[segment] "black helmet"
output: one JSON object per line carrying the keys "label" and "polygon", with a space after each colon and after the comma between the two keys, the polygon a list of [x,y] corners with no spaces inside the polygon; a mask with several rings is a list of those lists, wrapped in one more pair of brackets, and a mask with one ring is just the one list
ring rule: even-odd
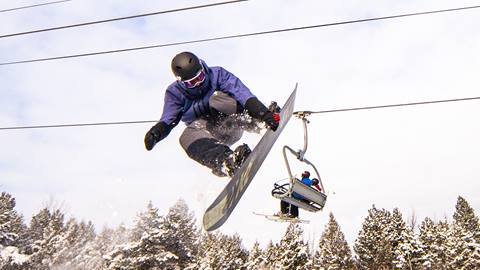
{"label": "black helmet", "polygon": [[302,174],[302,178],[309,178],[310,176],[310,172],[308,171],[304,171]]}
{"label": "black helmet", "polygon": [[314,185],[318,185],[319,184],[319,180],[317,178],[313,178],[312,180],[312,184]]}
{"label": "black helmet", "polygon": [[183,52],[178,54],[172,59],[171,66],[172,71],[176,77],[183,81],[188,80],[194,77],[202,67],[202,64],[197,56],[190,52]]}

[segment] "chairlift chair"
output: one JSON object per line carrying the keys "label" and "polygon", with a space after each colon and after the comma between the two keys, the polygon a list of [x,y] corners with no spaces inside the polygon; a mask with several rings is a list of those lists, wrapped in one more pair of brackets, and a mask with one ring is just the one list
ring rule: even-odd
{"label": "chairlift chair", "polygon": [[[308,146],[308,138],[307,125],[309,122],[306,117],[310,114],[307,112],[296,112],[295,115],[303,121],[304,135],[304,145],[303,149],[296,151],[286,145],[283,148],[283,154],[289,177],[288,179],[281,180],[275,183],[272,192],[272,196],[310,212],[317,212],[323,209],[327,198],[325,189],[319,173],[315,165],[305,158],[305,154]],[[287,153],[293,154],[299,161],[304,163],[313,168],[319,182],[321,188],[321,192],[300,182],[292,173],[290,165],[287,157]],[[293,192],[302,196],[306,200],[298,199],[292,196]]]}

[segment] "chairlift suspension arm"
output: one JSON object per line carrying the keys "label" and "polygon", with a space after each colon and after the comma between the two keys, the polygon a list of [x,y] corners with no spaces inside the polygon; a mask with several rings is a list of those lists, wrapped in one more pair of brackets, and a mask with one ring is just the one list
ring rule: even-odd
{"label": "chairlift suspension arm", "polygon": [[307,125],[308,121],[304,116],[302,119],[304,130],[304,146],[303,151],[299,152],[300,160],[303,160],[308,147],[308,134]]}
{"label": "chairlift suspension arm", "polygon": [[283,154],[289,177],[291,185],[295,179],[292,173],[287,156],[286,150],[290,151],[298,160],[305,163],[313,168],[315,172],[318,177],[320,187],[322,188],[322,193],[326,193],[321,177],[315,165],[309,161],[304,157],[308,147],[308,132],[307,125],[309,122],[306,117],[311,113],[308,112],[296,112],[295,115],[302,120],[303,124],[304,132],[304,143],[303,150],[296,151],[286,145],[283,148]]}

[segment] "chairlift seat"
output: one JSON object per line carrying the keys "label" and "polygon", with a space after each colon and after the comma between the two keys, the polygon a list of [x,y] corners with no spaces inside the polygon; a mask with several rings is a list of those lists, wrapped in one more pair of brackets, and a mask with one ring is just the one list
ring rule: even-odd
{"label": "chairlift seat", "polygon": [[[323,193],[315,189],[304,184],[296,179],[295,179],[292,186],[290,183],[282,184],[284,185],[275,184],[273,191],[272,189],[272,194],[275,198],[279,199],[303,209],[312,212],[316,212],[322,209],[326,202],[326,195]],[[310,204],[303,200],[299,199],[292,196],[293,191],[297,194],[302,196],[306,200],[310,202]]]}

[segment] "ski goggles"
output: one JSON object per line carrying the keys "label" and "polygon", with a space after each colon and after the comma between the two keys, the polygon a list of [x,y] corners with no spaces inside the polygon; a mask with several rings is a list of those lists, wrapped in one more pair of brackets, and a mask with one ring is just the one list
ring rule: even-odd
{"label": "ski goggles", "polygon": [[206,75],[204,69],[202,69],[204,68],[200,69],[194,77],[188,80],[181,81],[185,87],[190,89],[193,88],[194,88],[201,84],[205,81]]}

